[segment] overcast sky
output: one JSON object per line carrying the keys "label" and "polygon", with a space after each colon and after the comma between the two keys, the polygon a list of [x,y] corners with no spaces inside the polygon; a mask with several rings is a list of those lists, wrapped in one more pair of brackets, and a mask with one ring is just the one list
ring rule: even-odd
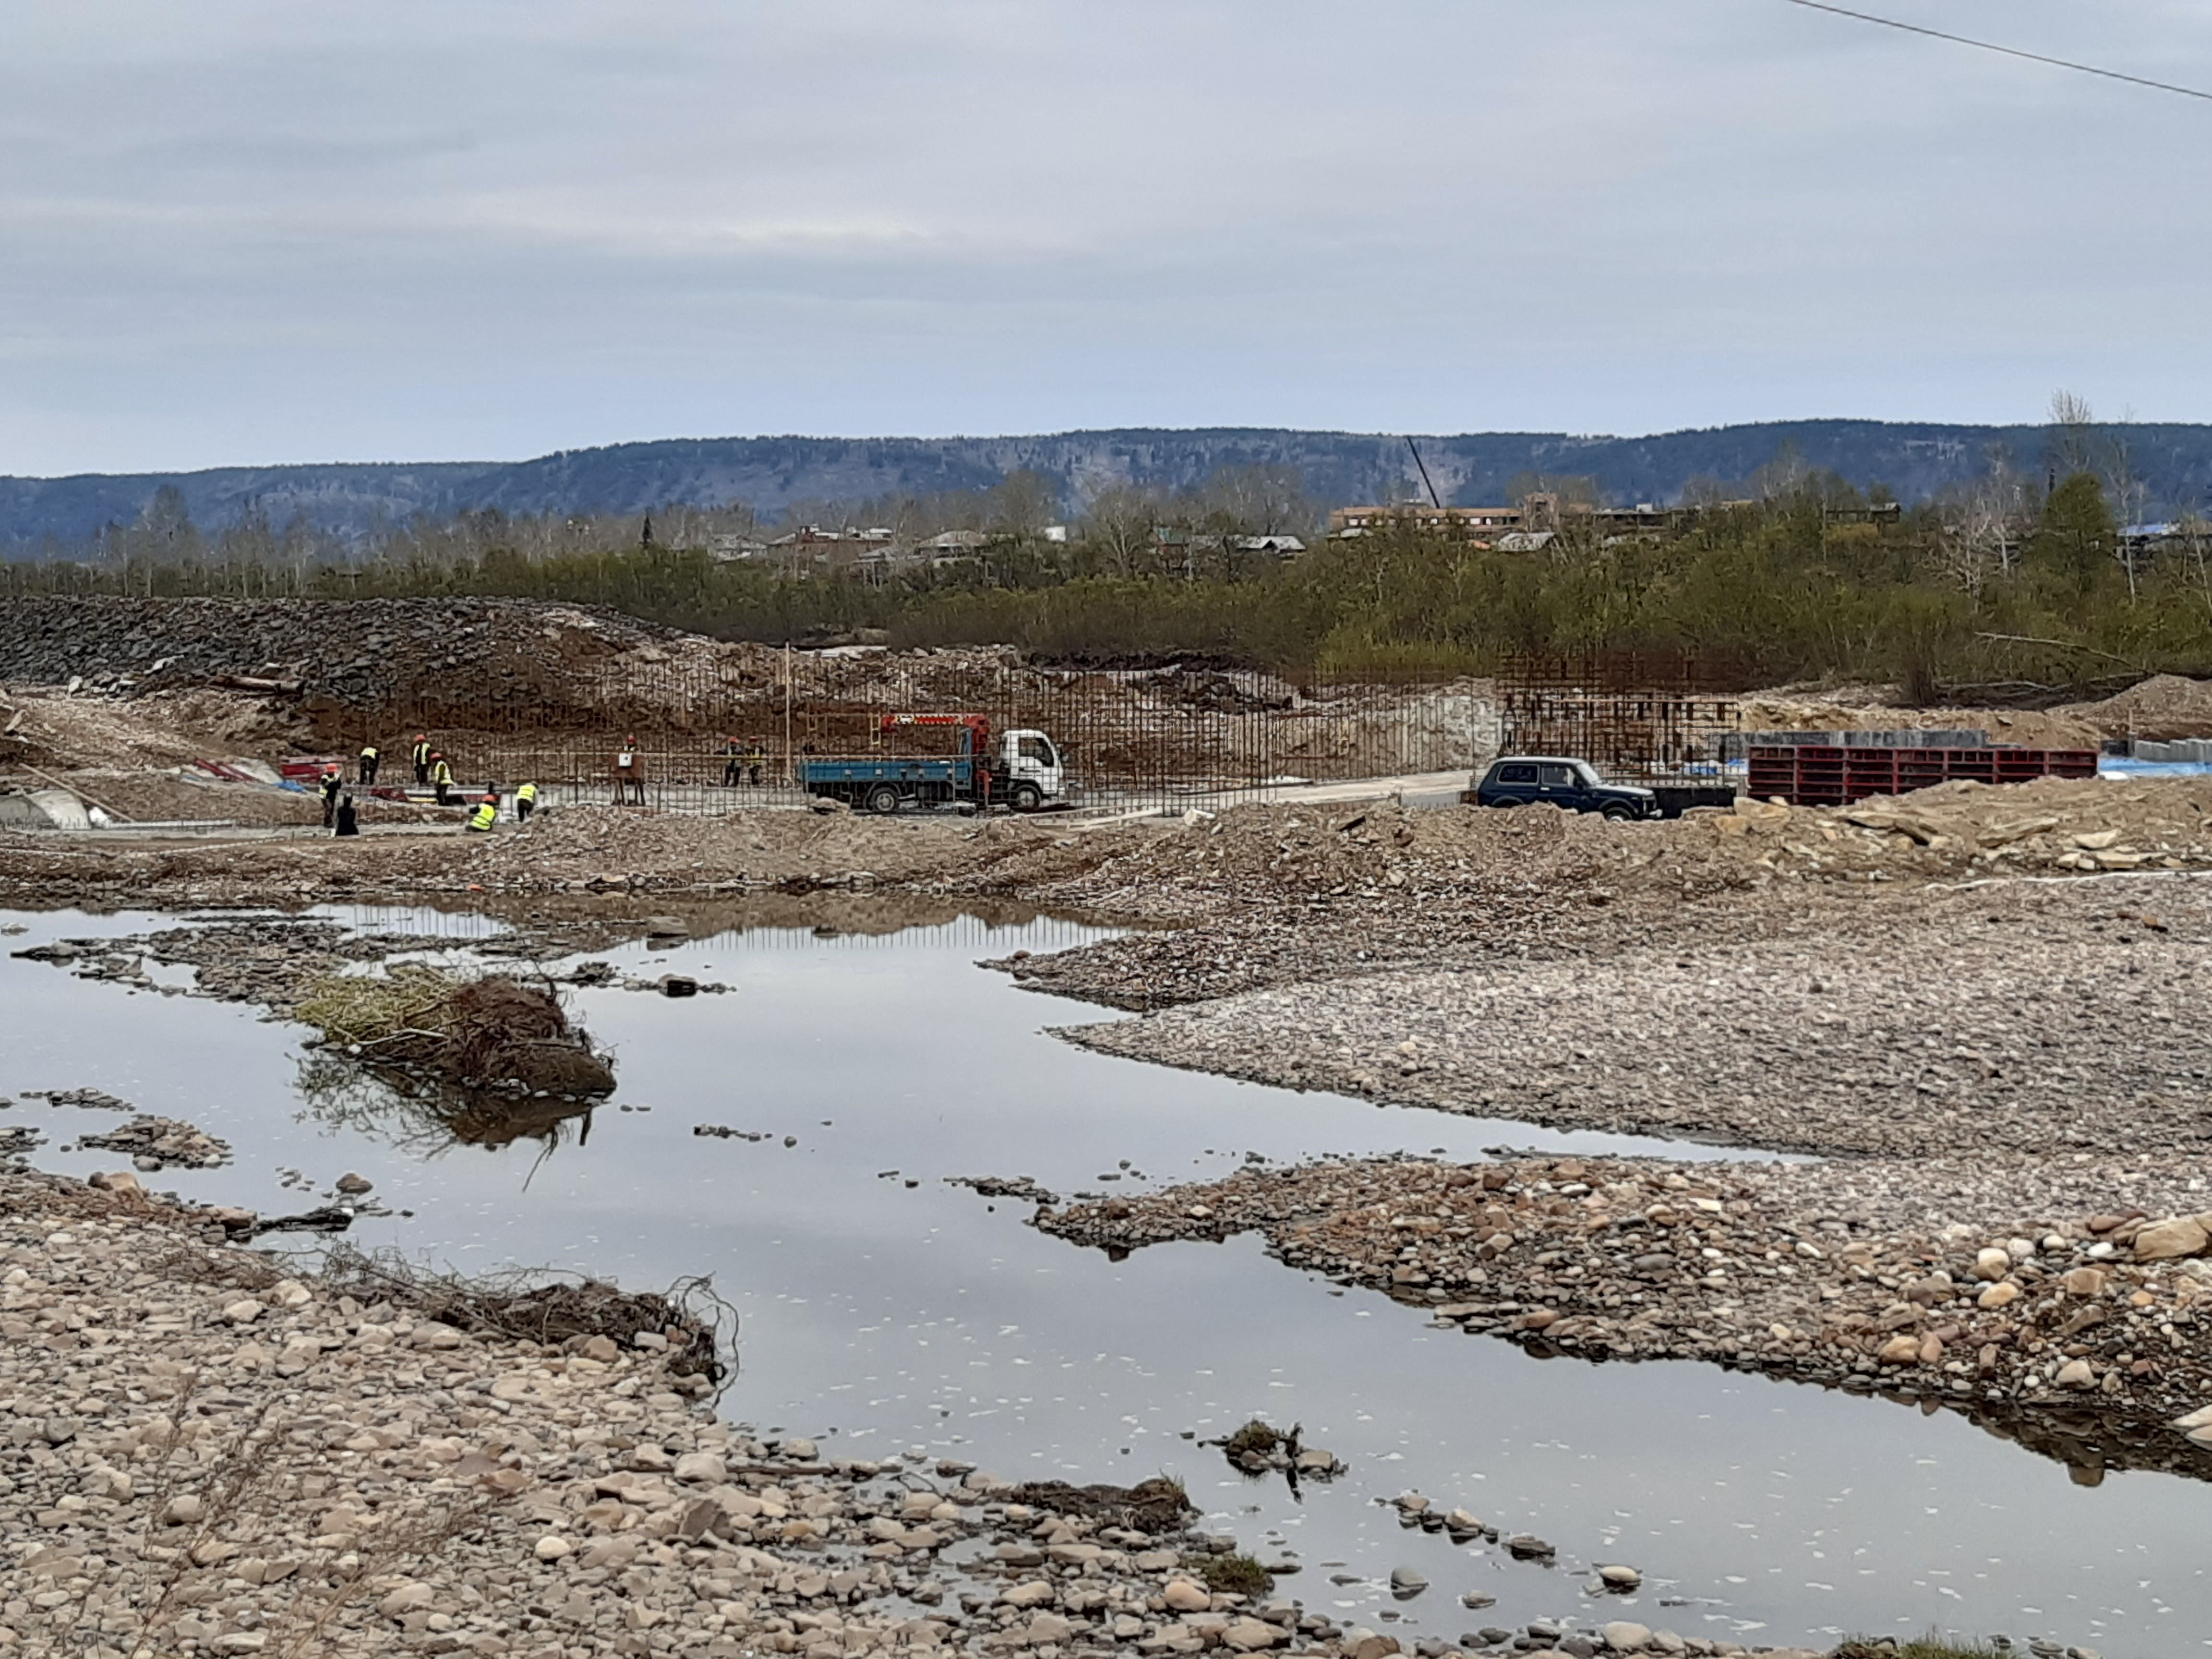
{"label": "overcast sky", "polygon": [[[2212,229],[2204,210],[2212,106],[1850,22],[1778,0],[386,0],[343,7],[319,0],[10,0],[0,11],[0,473],[129,471],[288,460],[499,459],[635,438],[766,433],[945,434],[1133,424],[1629,432],[1795,416],[2033,420],[2058,385],[2143,420],[2212,417]],[[2212,8],[2193,0],[1863,0],[1893,16],[2212,88]]]}

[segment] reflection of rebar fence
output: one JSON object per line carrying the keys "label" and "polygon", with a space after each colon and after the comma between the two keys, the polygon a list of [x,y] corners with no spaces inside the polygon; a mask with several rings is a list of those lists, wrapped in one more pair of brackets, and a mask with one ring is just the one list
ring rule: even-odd
{"label": "reflection of rebar fence", "polygon": [[1711,771],[1723,758],[1723,736],[1739,729],[1738,703],[1723,690],[1741,681],[1735,665],[1660,653],[1622,653],[1568,658],[1529,656],[1514,659],[1501,669],[1498,680],[1502,751],[1564,756],[1589,760],[1608,777],[1650,780],[1680,779]]}
{"label": "reflection of rebar fence", "polygon": [[995,731],[1042,730],[1061,752],[1079,804],[1158,804],[1192,795],[1246,795],[1290,780],[1319,781],[1468,769],[1495,750],[1496,709],[1487,682],[1429,678],[1294,684],[1262,673],[1194,669],[1119,672],[1036,668],[976,653],[842,654],[727,647],[685,653],[653,648],[618,653],[592,663],[534,665],[477,684],[434,684],[370,710],[346,710],[331,736],[380,739],[392,753],[396,730],[426,730],[469,780],[534,781],[570,799],[614,799],[616,755],[629,752],[649,804],[701,811],[798,803],[799,767],[809,759],[879,758],[951,739],[946,728],[885,728],[884,716],[904,713],[985,714]]}

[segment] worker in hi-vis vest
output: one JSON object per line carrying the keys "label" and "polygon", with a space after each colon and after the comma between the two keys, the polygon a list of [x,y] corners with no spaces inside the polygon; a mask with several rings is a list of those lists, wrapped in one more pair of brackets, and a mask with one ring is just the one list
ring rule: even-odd
{"label": "worker in hi-vis vest", "polygon": [[372,744],[365,744],[360,752],[358,762],[358,783],[362,786],[371,786],[375,782],[380,760],[380,750]]}
{"label": "worker in hi-vis vest", "polygon": [[534,809],[538,787],[533,782],[526,782],[515,791],[515,807],[518,822],[526,822]]}
{"label": "worker in hi-vis vest", "polygon": [[417,732],[410,751],[416,784],[419,787],[429,783],[429,774],[434,755],[434,751],[425,733]]}
{"label": "worker in hi-vis vest", "polygon": [[430,763],[430,781],[435,792],[436,803],[442,806],[451,804],[451,791],[453,786],[453,776],[449,764],[441,751],[433,751]]}
{"label": "worker in hi-vis vest", "polygon": [[323,816],[322,822],[325,828],[333,827],[337,805],[343,787],[339,767],[334,764],[325,765],[320,784],[320,793]]}
{"label": "worker in hi-vis vest", "polygon": [[471,815],[465,827],[468,832],[483,833],[492,830],[496,822],[498,814],[498,797],[495,792],[484,796]]}

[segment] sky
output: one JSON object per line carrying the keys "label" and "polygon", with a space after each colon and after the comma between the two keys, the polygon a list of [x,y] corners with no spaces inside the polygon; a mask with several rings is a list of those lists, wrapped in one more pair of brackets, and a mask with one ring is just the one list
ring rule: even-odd
{"label": "sky", "polygon": [[[1773,0],[11,0],[0,12],[0,473],[46,475],[301,461],[499,459],[638,438],[787,433],[942,435],[1129,425],[1633,433],[1792,416],[2033,422],[2063,386],[2110,418],[2212,419],[2212,222],[2203,215],[2212,105],[1910,36]],[[1893,17],[2212,90],[2212,8],[2186,0],[1862,0]]]}

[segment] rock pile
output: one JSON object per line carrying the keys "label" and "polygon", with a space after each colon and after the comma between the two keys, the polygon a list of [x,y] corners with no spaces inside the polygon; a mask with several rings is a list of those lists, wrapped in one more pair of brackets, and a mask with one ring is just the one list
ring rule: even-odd
{"label": "rock pile", "polygon": [[1285,1263],[1383,1291],[1445,1325],[1596,1357],[1704,1358],[1807,1380],[2009,1409],[2085,1401],[2139,1425],[2168,1424],[2162,1455],[2202,1474],[2211,1470],[2212,1350],[2212,1191],[2202,1166],[2163,1157],[2077,1158],[1993,1171],[1984,1162],[1753,1166],[1613,1159],[1538,1158],[1465,1166],[1406,1160],[1243,1169],[1224,1182],[1038,1212],[1033,1224],[1056,1237],[1117,1250],[1257,1229]]}
{"label": "rock pile", "polygon": [[77,1143],[79,1149],[113,1151],[129,1157],[138,1171],[150,1173],[172,1166],[201,1170],[219,1167],[231,1161],[232,1150],[228,1144],[186,1122],[165,1117],[141,1115],[113,1131],[82,1135]]}
{"label": "rock pile", "polygon": [[75,680],[120,691],[142,692],[228,679],[266,682],[269,688],[358,705],[376,703],[465,673],[483,699],[526,698],[538,690],[531,665],[587,659],[681,636],[617,612],[526,601],[471,599],[144,599],[40,596],[15,599],[0,613],[0,682],[58,685]]}

